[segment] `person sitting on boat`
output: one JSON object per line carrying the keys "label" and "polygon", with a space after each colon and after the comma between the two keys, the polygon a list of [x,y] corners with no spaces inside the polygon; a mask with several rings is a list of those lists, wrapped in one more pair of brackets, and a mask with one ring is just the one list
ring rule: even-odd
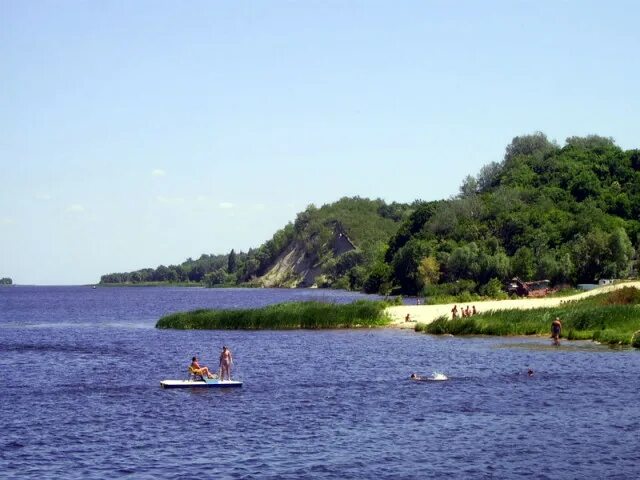
{"label": "person sitting on boat", "polygon": [[200,365],[196,356],[195,355],[192,359],[191,366],[190,364],[190,369],[194,374],[199,375],[204,377],[206,374],[207,378],[214,378],[213,374],[211,374],[207,366],[200,366]]}
{"label": "person sitting on boat", "polygon": [[230,367],[233,362],[231,351],[224,345],[220,357],[220,380],[224,380],[226,374],[227,380],[231,380],[230,373]]}

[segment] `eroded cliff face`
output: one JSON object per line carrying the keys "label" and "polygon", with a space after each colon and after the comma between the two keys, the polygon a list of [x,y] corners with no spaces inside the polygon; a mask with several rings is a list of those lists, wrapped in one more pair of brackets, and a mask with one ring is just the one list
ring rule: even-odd
{"label": "eroded cliff face", "polygon": [[[321,261],[304,249],[304,245],[299,242],[294,241],[286,248],[273,265],[263,276],[257,279],[259,283],[265,287],[275,287],[308,288],[317,286],[317,278],[321,275],[323,265]],[[335,232],[327,246],[335,257],[339,256],[356,248],[346,234]]]}

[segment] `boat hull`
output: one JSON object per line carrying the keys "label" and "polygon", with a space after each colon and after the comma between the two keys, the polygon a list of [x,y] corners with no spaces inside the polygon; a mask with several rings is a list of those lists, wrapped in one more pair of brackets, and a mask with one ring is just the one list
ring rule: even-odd
{"label": "boat hull", "polygon": [[205,381],[201,380],[164,380],[159,383],[164,388],[236,388],[242,386],[243,382],[230,380],[221,381],[216,379],[215,379]]}

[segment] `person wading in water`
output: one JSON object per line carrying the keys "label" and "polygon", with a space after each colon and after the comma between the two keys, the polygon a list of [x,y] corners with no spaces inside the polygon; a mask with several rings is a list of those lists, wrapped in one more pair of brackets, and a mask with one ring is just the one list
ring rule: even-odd
{"label": "person wading in water", "polygon": [[551,337],[553,340],[553,344],[557,346],[560,345],[560,344],[559,340],[562,328],[562,325],[560,320],[559,317],[555,317],[557,318],[552,322],[551,329],[552,333]]}

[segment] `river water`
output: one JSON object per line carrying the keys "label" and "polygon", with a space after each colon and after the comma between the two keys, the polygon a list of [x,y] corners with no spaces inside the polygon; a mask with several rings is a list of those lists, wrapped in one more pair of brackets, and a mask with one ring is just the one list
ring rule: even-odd
{"label": "river water", "polygon": [[[44,287],[0,287],[0,478],[330,478],[640,478],[640,351],[617,351],[582,342],[566,342],[559,348],[550,347],[548,339],[435,337],[392,329],[309,331],[163,331],[154,329],[155,321],[164,313],[203,307],[232,308],[311,298],[345,303],[361,296],[352,293],[314,290]],[[231,347],[236,363],[233,375],[245,382],[241,390],[163,390],[159,385],[160,379],[184,379],[191,355],[198,354],[204,364],[214,365],[223,343]],[[426,374],[443,371],[451,380],[443,382],[414,383],[407,379],[412,371]],[[536,371],[532,377],[525,375],[528,367]]]}

